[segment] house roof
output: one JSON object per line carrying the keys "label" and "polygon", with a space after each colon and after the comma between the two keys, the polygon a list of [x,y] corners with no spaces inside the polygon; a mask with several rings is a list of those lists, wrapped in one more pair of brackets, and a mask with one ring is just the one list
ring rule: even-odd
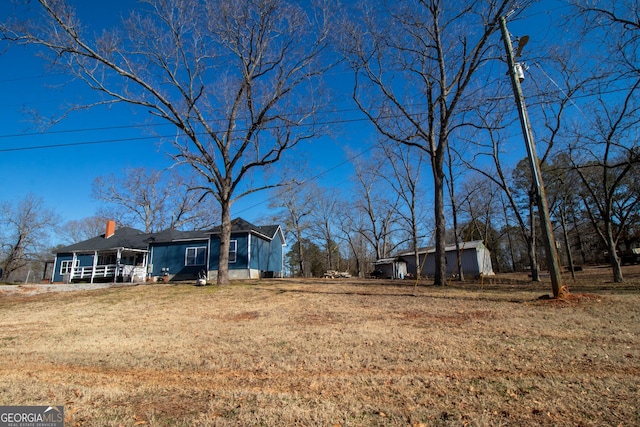
{"label": "house roof", "polygon": [[[241,218],[236,218],[231,221],[231,233],[248,232],[260,235],[268,240],[272,240],[278,232],[282,235],[283,244],[285,243],[284,236],[279,225],[275,225],[257,226]],[[210,234],[221,234],[221,226],[217,226],[207,232]]]}
{"label": "house roof", "polygon": [[57,250],[58,253],[76,252],[99,251],[121,248],[144,250],[148,249],[146,240],[149,235],[139,230],[128,227],[122,227],[115,230],[112,236],[105,238],[105,233],[90,239],[64,247]]}
{"label": "house roof", "polygon": [[[486,249],[484,245],[482,240],[475,240],[477,241],[462,242],[461,247],[462,250],[473,249]],[[436,249],[433,247],[427,247],[423,248],[419,248],[417,251],[418,254],[429,253],[434,253]],[[445,247],[445,252],[450,252],[456,250],[456,244],[450,244]],[[416,252],[409,250],[397,253],[398,256],[408,255],[412,255]]]}
{"label": "house roof", "polygon": [[[222,228],[218,226],[210,230],[204,231],[184,231],[169,229],[154,233],[146,233],[130,227],[117,228],[112,236],[105,238],[105,234],[58,249],[56,253],[87,252],[114,250],[120,248],[146,250],[149,244],[156,243],[165,243],[185,241],[207,240],[211,234],[220,234]],[[232,233],[246,232],[256,234],[267,240],[273,240],[277,233],[281,235],[283,246],[285,243],[284,236],[279,225],[256,226],[241,218],[237,218],[232,221]]]}
{"label": "house roof", "polygon": [[151,243],[165,243],[181,241],[206,240],[208,239],[208,235],[206,231],[183,231],[172,229],[167,229],[156,233],[148,234],[147,236],[146,242]]}

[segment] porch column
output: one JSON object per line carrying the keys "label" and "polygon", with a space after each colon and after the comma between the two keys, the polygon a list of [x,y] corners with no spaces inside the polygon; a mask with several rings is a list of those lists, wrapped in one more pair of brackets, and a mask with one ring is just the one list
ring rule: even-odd
{"label": "porch column", "polygon": [[151,246],[148,250],[148,259],[147,266],[145,272],[145,279],[154,277],[153,276],[153,266],[154,262],[153,255],[153,246]]}
{"label": "porch column", "polygon": [[95,274],[95,272],[97,264],[97,259],[98,255],[97,251],[94,251],[93,262],[91,274],[91,278],[90,282],[92,285],[94,280]]}
{"label": "porch column", "polygon": [[71,282],[74,277],[75,268],[76,268],[77,257],[75,252],[73,252],[72,257],[72,265],[70,271],[69,278],[69,282]]}
{"label": "porch column", "polygon": [[116,263],[115,271],[113,281],[114,285],[116,283],[118,274],[119,274],[119,270],[121,259],[121,252],[122,248],[118,248],[117,250]]}
{"label": "porch column", "polygon": [[209,280],[210,264],[211,244],[211,234],[209,234],[207,242],[207,246],[206,263],[205,261],[206,269],[206,279]]}
{"label": "porch column", "polygon": [[148,252],[144,252],[142,267],[143,269],[143,282],[146,282],[147,276],[147,262]]}

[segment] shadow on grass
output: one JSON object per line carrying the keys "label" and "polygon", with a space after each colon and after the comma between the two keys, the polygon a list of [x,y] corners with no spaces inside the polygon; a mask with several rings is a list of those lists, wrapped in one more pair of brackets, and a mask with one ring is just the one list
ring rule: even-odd
{"label": "shadow on grass", "polygon": [[[380,297],[408,297],[471,300],[481,300],[501,302],[524,303],[546,298],[551,299],[552,289],[549,279],[534,283],[525,273],[518,275],[499,275],[486,278],[468,280],[461,282],[452,278],[446,286],[437,286],[427,280],[397,280],[375,279],[293,279],[262,280],[257,284],[256,289],[281,293],[295,293],[349,295]],[[568,286],[570,294],[640,294],[640,274],[628,274],[628,279],[622,283],[614,283],[608,279],[607,271],[596,270],[597,274],[583,274],[574,280],[564,274],[563,283]]]}

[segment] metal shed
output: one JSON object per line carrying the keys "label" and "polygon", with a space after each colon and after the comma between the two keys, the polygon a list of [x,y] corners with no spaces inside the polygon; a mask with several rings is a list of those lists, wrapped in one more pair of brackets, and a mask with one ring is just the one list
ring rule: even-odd
{"label": "metal shed", "polygon": [[[494,275],[491,262],[490,251],[486,248],[481,240],[464,242],[460,245],[462,250],[458,252],[455,244],[449,245],[445,248],[446,269],[447,275],[458,275],[458,256],[461,260],[463,274],[477,277]],[[433,276],[435,273],[435,247],[422,248],[417,251],[420,258],[421,268],[421,276]],[[414,251],[405,251],[397,254],[407,260],[407,271],[411,274],[417,274],[416,268],[415,255]]]}
{"label": "metal shed", "polygon": [[380,278],[403,279],[407,276],[407,262],[403,257],[395,256],[397,257],[380,259],[374,262],[374,266],[375,270],[379,272]]}

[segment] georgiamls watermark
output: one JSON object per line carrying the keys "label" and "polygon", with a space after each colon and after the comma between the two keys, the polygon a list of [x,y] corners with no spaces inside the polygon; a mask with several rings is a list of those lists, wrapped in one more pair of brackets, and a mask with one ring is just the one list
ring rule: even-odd
{"label": "georgiamls watermark", "polygon": [[0,427],[64,427],[64,410],[63,406],[0,406]]}

